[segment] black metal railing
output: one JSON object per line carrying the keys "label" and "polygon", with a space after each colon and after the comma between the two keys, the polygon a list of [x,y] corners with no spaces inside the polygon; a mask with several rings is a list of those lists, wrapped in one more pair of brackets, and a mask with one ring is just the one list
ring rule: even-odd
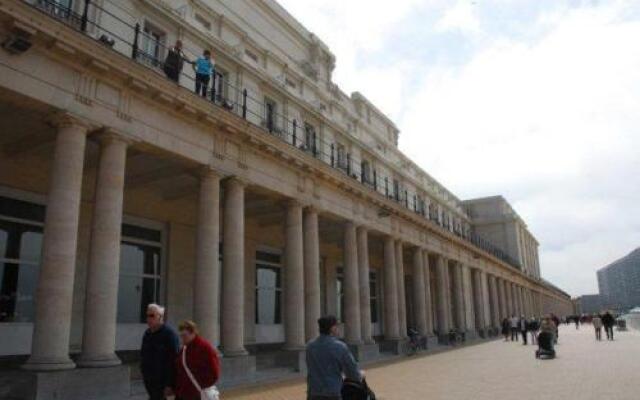
{"label": "black metal railing", "polygon": [[[363,171],[363,160],[359,160],[350,152],[338,155],[336,142],[329,142],[318,136],[316,127],[309,121],[300,121],[278,112],[273,106],[266,112],[266,102],[259,99],[259,94],[250,92],[247,88],[234,86],[221,71],[215,69],[204,100],[254,124],[268,134],[275,136],[300,151],[304,152],[337,170],[341,171],[367,188],[399,204],[437,226],[467,241],[475,246],[519,269],[521,264],[485,239],[467,229],[463,229],[460,223],[452,224],[449,217],[436,207],[427,207],[423,196],[417,192],[410,193],[408,188],[399,184],[395,186],[393,176],[386,176],[378,169],[368,164],[367,171]],[[83,0],[81,10],[74,10],[57,1],[46,0],[24,1],[67,25],[94,38],[96,42],[130,58],[158,73],[164,73],[164,58],[170,49],[162,39],[147,32],[134,15],[130,17],[130,22],[110,11],[105,7],[95,4],[90,0]],[[185,89],[195,90],[195,75],[188,72],[188,68],[181,71],[176,82]],[[198,57],[197,52],[183,47],[184,63],[190,65]],[[101,15],[101,23],[91,20],[89,15]]]}

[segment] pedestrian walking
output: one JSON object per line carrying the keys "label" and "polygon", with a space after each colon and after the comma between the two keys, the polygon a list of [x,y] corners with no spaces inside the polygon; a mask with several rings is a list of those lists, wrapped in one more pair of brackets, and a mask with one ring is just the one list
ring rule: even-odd
{"label": "pedestrian walking", "polygon": [[185,55],[182,49],[182,42],[179,40],[177,40],[174,46],[169,49],[164,64],[163,69],[167,77],[178,84],[179,78],[183,68],[184,62],[190,62]]}
{"label": "pedestrian walking", "polygon": [[555,327],[555,334],[554,341],[557,345],[559,338],[559,330],[560,320],[555,314],[551,314],[550,318],[553,323]]}
{"label": "pedestrian walking", "polygon": [[611,313],[610,311],[606,311],[604,315],[601,318],[606,333],[607,339],[613,341],[614,339],[613,327],[615,324],[615,319]]}
{"label": "pedestrian walking", "polygon": [[522,314],[518,322],[518,327],[522,338],[523,344],[523,345],[527,345],[527,338],[528,334],[527,331],[527,327],[528,323],[526,317]]}
{"label": "pedestrian walking", "polygon": [[206,97],[209,82],[214,72],[214,63],[211,58],[211,52],[208,50],[204,50],[203,55],[197,59],[193,65],[196,74],[195,83],[195,93],[199,94],[203,97]]}
{"label": "pedestrian walking", "polygon": [[199,335],[197,325],[192,321],[183,321],[179,326],[179,332],[181,341],[183,345],[176,360],[176,385],[175,390],[176,398],[183,400],[218,400],[219,394],[215,385],[220,376],[220,363],[217,352],[210,343]]}
{"label": "pedestrian walking", "polygon": [[504,318],[502,321],[502,334],[504,337],[506,343],[509,339],[510,332],[511,330],[511,326],[509,318]]}
{"label": "pedestrian walking", "polygon": [[540,326],[540,322],[533,316],[529,319],[528,325],[528,329],[531,335],[531,342],[532,344],[536,344],[537,340],[536,341],[537,337]]}
{"label": "pedestrian walking", "polygon": [[510,319],[511,337],[511,341],[518,341],[519,323],[520,319],[514,315],[512,315]]}
{"label": "pedestrian walking", "polygon": [[149,304],[147,308],[146,317],[148,328],[145,332],[143,337],[140,355],[141,361],[140,367],[145,388],[147,392],[149,400],[163,400],[167,397],[173,395],[175,387],[175,361],[179,348],[179,341],[175,331],[164,322],[164,316],[165,308],[155,304]]}
{"label": "pedestrian walking", "polygon": [[340,400],[342,388],[345,380],[361,383],[364,377],[346,344],[338,340],[337,319],[333,316],[324,316],[318,320],[320,336],[308,343],[306,348],[307,378],[307,400]]}
{"label": "pedestrian walking", "polygon": [[602,320],[599,315],[595,315],[592,319],[592,323],[595,331],[596,340],[601,342],[601,335],[602,327],[603,325]]}

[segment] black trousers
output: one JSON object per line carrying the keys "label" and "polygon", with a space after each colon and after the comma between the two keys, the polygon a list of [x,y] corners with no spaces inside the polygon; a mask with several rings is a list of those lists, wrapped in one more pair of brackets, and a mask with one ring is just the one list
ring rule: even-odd
{"label": "black trousers", "polygon": [[148,397],[149,400],[165,400],[164,389],[166,388],[162,385],[158,385],[150,382],[145,381],[144,383],[146,391],[147,391]]}
{"label": "black trousers", "polygon": [[596,341],[597,340],[601,340],[601,332],[602,328],[600,326],[599,328],[595,328]]}
{"label": "black trousers", "polygon": [[521,335],[523,340],[523,345],[527,345],[528,342],[526,341],[528,340],[527,335],[527,331],[525,330],[526,331],[521,331]]}
{"label": "black trousers", "polygon": [[201,94],[202,98],[207,96],[207,90],[210,78],[210,76],[206,74],[200,74],[196,73],[195,86],[195,93],[197,94]]}
{"label": "black trousers", "polygon": [[614,339],[613,326],[605,326],[605,330],[606,334],[608,340],[612,340]]}
{"label": "black trousers", "polygon": [[511,328],[511,341],[518,341],[518,329],[516,328]]}

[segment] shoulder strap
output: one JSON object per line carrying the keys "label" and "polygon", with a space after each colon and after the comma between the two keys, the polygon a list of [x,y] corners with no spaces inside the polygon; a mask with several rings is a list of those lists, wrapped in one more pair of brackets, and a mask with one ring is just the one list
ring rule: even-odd
{"label": "shoulder strap", "polygon": [[182,362],[184,369],[191,381],[194,386],[198,391],[198,392],[202,392],[202,390],[200,386],[191,372],[187,365],[186,361],[186,357],[187,345],[186,345],[184,346],[183,347],[182,358]]}

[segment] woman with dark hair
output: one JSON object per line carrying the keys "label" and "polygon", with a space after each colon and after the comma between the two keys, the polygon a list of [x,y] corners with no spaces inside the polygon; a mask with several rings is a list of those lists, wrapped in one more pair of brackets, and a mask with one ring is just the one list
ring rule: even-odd
{"label": "woman with dark hair", "polygon": [[505,339],[506,342],[507,340],[508,342],[511,331],[511,323],[509,319],[508,318],[504,318],[502,321],[502,328],[501,332]]}
{"label": "woman with dark hair", "polygon": [[183,321],[179,326],[179,335],[183,345],[179,353],[176,362],[176,388],[175,390],[176,398],[182,400],[198,400],[202,399],[213,400],[218,399],[218,391],[215,385],[220,376],[220,362],[217,353],[210,343],[200,336],[199,337],[196,324],[191,321]]}

